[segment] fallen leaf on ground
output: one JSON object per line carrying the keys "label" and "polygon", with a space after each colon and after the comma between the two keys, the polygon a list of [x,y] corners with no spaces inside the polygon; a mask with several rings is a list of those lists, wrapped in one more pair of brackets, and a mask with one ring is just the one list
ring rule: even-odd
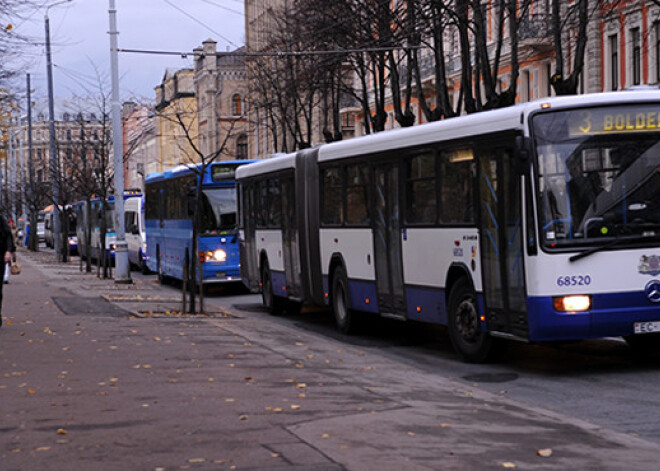
{"label": "fallen leaf on ground", "polygon": [[502,467],[511,469],[516,467],[515,463],[509,462],[502,462],[501,465]]}
{"label": "fallen leaf on ground", "polygon": [[550,457],[552,454],[552,449],[548,448],[544,449],[538,449],[537,451],[537,455],[543,457]]}

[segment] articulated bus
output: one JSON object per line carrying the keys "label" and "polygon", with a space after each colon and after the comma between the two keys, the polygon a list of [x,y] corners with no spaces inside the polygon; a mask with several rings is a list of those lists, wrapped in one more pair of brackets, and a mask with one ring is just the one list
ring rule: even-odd
{"label": "articulated bus", "polygon": [[[161,281],[166,277],[182,280],[184,276],[184,266],[190,267],[193,227],[192,215],[194,195],[201,165],[193,166],[178,166],[168,171],[150,174],[145,181],[145,213],[147,254],[146,261],[148,269],[157,273]],[[252,161],[246,160],[212,162],[201,177],[202,201],[201,225],[198,229],[198,259],[202,264],[202,284],[240,281],[237,234],[236,195],[234,176],[236,168]]]}
{"label": "articulated bus", "polygon": [[265,160],[239,169],[241,272],[246,287],[262,293],[264,304],[274,313],[306,303],[332,306],[339,329],[348,332],[354,327],[357,314],[371,313],[389,317],[446,325],[453,347],[463,359],[473,362],[487,361],[501,351],[504,339],[534,342],[621,336],[633,347],[644,351],[660,347],[660,91],[628,91],[624,92],[554,98],[344,141]]}

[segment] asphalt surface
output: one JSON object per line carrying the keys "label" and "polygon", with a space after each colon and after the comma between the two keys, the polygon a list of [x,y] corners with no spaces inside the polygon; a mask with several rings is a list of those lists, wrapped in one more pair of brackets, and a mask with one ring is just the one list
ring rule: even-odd
{"label": "asphalt surface", "polygon": [[56,264],[51,253],[18,253],[24,271],[4,286],[3,325],[0,329],[0,470],[173,470],[177,469],[308,470],[421,470],[544,469],[655,470],[660,459],[660,446],[639,438],[508,399],[371,351],[270,318],[249,295],[242,305],[215,299],[206,315],[182,316],[176,291],[159,286],[154,277],[138,278],[133,285],[122,285],[79,271],[78,263]]}

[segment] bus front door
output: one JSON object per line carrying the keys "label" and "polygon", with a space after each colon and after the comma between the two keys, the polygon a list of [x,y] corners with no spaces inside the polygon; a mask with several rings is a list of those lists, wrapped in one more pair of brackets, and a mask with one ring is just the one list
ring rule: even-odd
{"label": "bus front door", "polygon": [[395,164],[384,164],[374,167],[374,173],[375,191],[374,195],[373,226],[374,252],[378,301],[379,310],[381,315],[400,318],[405,317],[406,312],[402,262],[401,231],[399,193],[399,170]]}
{"label": "bus front door", "polygon": [[482,275],[487,324],[490,331],[498,331],[522,337],[527,337],[526,304],[523,259],[522,228],[521,186],[512,151],[508,148],[492,146],[479,153],[479,205]]}

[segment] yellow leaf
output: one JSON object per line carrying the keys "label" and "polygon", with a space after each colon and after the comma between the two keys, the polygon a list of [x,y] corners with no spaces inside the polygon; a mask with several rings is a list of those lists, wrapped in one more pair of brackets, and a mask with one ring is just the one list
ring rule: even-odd
{"label": "yellow leaf", "polygon": [[326,439],[330,438],[330,435],[326,433],[322,434],[321,437],[322,439]]}
{"label": "yellow leaf", "polygon": [[292,403],[291,408],[293,410],[298,410],[302,407],[299,405],[293,405]]}
{"label": "yellow leaf", "polygon": [[303,389],[307,387],[306,383],[298,383],[296,386],[296,388],[301,389]]}
{"label": "yellow leaf", "polygon": [[550,457],[552,454],[552,449],[548,448],[544,449],[538,449],[537,451],[537,455],[543,457]]}
{"label": "yellow leaf", "polygon": [[502,467],[511,469],[516,467],[515,463],[509,462],[502,462],[501,465]]}
{"label": "yellow leaf", "polygon": [[28,390],[29,394],[35,394],[36,392],[37,391],[32,388],[29,388]]}
{"label": "yellow leaf", "polygon": [[67,433],[67,431],[65,429],[61,428],[57,430],[57,434],[60,435],[66,435]]}
{"label": "yellow leaf", "polygon": [[442,423],[441,426],[441,428],[448,428],[452,427],[452,425],[447,423]]}
{"label": "yellow leaf", "polygon": [[206,461],[205,458],[193,458],[188,460],[189,463],[202,463]]}

